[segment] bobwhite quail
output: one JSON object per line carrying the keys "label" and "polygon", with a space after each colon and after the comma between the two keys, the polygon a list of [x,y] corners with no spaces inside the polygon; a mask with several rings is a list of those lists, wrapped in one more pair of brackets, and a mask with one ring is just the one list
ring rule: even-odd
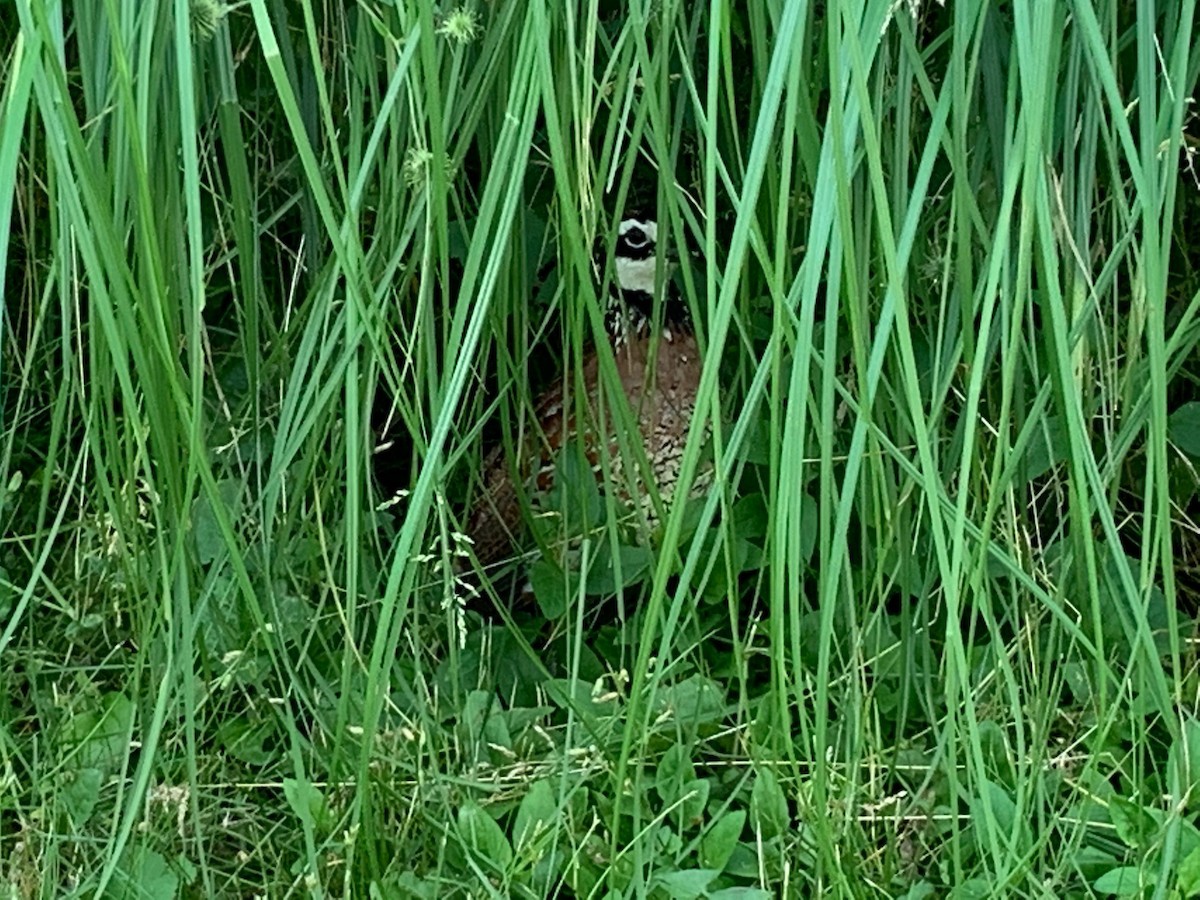
{"label": "bobwhite quail", "polygon": [[[619,384],[626,394],[657,489],[665,505],[674,494],[701,373],[701,357],[686,303],[667,287],[660,335],[652,334],[659,234],[655,220],[635,215],[620,222],[615,249],[615,279],[605,315],[606,329],[615,360]],[[602,478],[601,456],[604,452],[593,424],[601,390],[601,367],[596,348],[589,349],[582,364],[584,397],[571,398],[564,409],[564,379],[560,379],[539,398],[536,408],[539,434],[526,443],[515,466],[510,466],[500,446],[485,458],[483,491],[468,516],[467,529],[480,564],[487,567],[511,554],[518,546],[522,528],[521,502],[512,474],[515,470],[531,494],[551,488],[558,451],[571,443],[577,432],[576,409],[590,419],[583,431],[586,456],[598,479]],[[609,403],[608,470],[616,497],[626,505],[639,504],[649,523],[654,524],[654,509],[651,494],[641,482],[640,467],[630,464],[625,475]]]}

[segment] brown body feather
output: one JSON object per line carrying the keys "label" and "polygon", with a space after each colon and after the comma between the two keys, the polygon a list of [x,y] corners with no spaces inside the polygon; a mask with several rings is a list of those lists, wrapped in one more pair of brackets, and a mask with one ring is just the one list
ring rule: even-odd
{"label": "brown body feather", "polygon": [[[665,504],[670,501],[678,478],[685,442],[695,405],[701,367],[698,344],[691,330],[676,326],[654,343],[646,326],[613,346],[619,383],[638,422],[639,434],[659,492]],[[596,415],[601,387],[600,360],[593,349],[584,361],[582,376],[587,402],[565,404],[562,381],[540,396],[537,406],[539,433],[525,441],[513,466],[509,464],[502,447],[494,448],[485,461],[483,491],[467,520],[477,559],[486,567],[499,561],[519,548],[524,531],[518,485],[513,478],[514,472],[527,490],[548,490],[552,483],[554,462],[558,451],[577,433],[573,409],[587,409],[589,417]],[[636,500],[653,522],[653,507],[639,477],[625,478],[618,444],[609,414],[608,443],[615,492],[626,503]],[[590,427],[585,434],[585,447],[590,464],[600,473],[601,443],[587,436],[596,432]]]}

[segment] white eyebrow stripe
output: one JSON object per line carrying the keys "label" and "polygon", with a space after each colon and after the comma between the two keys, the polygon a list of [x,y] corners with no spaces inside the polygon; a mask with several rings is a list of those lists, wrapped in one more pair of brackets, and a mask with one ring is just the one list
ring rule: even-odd
{"label": "white eyebrow stripe", "polygon": [[624,236],[633,229],[641,229],[645,235],[647,240],[653,242],[657,242],[657,225],[655,221],[651,220],[643,220],[635,218],[629,218],[622,221],[618,227],[618,236]]}

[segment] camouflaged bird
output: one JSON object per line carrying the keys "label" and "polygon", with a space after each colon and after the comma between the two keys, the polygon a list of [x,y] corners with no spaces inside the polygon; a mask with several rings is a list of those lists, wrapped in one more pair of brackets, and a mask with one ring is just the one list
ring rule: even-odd
{"label": "camouflaged bird", "polygon": [[[685,444],[696,402],[702,361],[687,305],[668,288],[663,306],[662,329],[657,336],[652,328],[659,246],[656,221],[633,215],[620,222],[615,249],[615,278],[604,321],[616,366],[618,381],[628,400],[657,489],[665,506],[670,504],[679,477]],[[502,446],[494,448],[484,462],[484,489],[468,516],[467,531],[480,564],[487,567],[512,554],[519,546],[523,530],[521,504],[512,472],[518,472],[531,496],[551,489],[560,450],[576,438],[575,410],[597,410],[601,388],[601,366],[596,347],[588,350],[582,365],[584,398],[577,398],[564,409],[564,377],[540,397],[535,408],[539,432],[525,444],[514,467],[509,465]],[[651,528],[657,519],[651,493],[644,488],[638,466],[632,477],[626,477],[615,432],[610,424],[608,439],[608,468],[615,497],[631,512],[635,498]],[[590,425],[584,432],[584,452],[603,490],[602,444],[596,437],[596,429]]]}

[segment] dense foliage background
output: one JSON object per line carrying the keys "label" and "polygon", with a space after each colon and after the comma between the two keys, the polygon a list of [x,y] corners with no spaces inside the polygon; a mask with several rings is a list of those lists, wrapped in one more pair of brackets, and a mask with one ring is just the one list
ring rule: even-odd
{"label": "dense foliage background", "polygon": [[[0,288],[0,873],[13,897],[345,896],[350,897],[1193,896],[1200,892],[1200,673],[1195,645],[1200,598],[1200,218],[1194,2],[764,2],[298,1],[15,0],[0,7]],[[607,499],[565,463],[540,538],[588,529],[565,571],[551,552],[532,568],[535,600],[511,606],[505,580],[471,573],[460,529],[486,447],[518,445],[538,390],[578,362],[603,325],[592,247],[632,205],[655,210],[706,347],[701,397],[683,477],[715,465],[714,488],[671,509],[650,546],[630,539]]]}

